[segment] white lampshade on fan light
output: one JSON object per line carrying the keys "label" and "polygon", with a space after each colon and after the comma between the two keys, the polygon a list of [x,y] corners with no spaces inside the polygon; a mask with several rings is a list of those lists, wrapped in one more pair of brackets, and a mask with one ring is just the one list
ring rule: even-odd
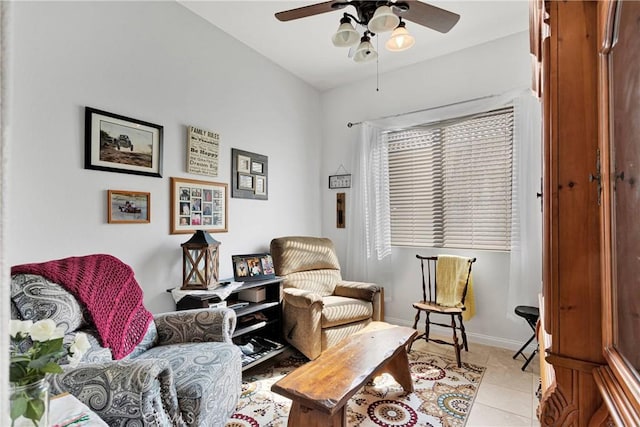
{"label": "white lampshade on fan light", "polygon": [[385,46],[389,51],[396,52],[407,50],[415,44],[415,38],[406,30],[404,21],[400,20],[400,22],[391,35]]}
{"label": "white lampshade on fan light", "polygon": [[332,40],[334,46],[339,47],[347,47],[352,46],[358,43],[360,36],[351,23],[351,19],[345,16],[341,19],[339,27],[335,34],[333,35]]}
{"label": "white lampshade on fan light", "polygon": [[363,62],[367,62],[375,59],[378,55],[370,41],[370,38],[366,34],[361,38],[361,42],[358,46],[355,52],[354,57],[354,61],[359,63]]}
{"label": "white lampshade on fan light", "polygon": [[384,5],[377,8],[373,16],[370,20],[368,24],[368,29],[373,33],[379,33],[391,31],[398,26],[399,22],[399,17],[395,15],[389,6]]}

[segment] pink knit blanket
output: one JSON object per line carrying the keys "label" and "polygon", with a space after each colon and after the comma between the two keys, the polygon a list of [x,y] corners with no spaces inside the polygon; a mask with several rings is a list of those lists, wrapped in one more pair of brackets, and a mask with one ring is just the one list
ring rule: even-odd
{"label": "pink knit blanket", "polygon": [[76,297],[87,309],[100,336],[102,346],[110,348],[115,359],[121,359],[130,353],[142,339],[153,316],[143,305],[143,294],[131,268],[120,260],[110,255],[97,254],[87,256],[66,258],[42,263],[25,264],[12,267],[11,274],[31,274],[40,275],[62,286]]}

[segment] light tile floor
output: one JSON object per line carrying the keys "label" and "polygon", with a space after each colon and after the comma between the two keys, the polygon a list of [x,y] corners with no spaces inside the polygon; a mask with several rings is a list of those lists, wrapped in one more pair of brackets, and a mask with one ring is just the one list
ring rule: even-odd
{"label": "light tile floor", "polygon": [[[539,421],[536,416],[538,401],[535,394],[539,383],[539,362],[537,354],[524,372],[520,369],[524,363],[524,358],[520,355],[515,361],[512,357],[516,351],[473,343],[469,343],[469,352],[462,351],[461,356],[463,362],[473,363],[486,367],[480,386],[465,427],[540,427]],[[429,343],[420,340],[415,342],[413,348],[426,350],[434,353],[443,354],[455,359],[455,355],[451,346]]]}

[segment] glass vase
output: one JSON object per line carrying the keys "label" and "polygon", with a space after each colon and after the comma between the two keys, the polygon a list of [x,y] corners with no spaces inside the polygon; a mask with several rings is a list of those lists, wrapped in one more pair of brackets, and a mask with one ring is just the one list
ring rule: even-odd
{"label": "glass vase", "polygon": [[39,381],[25,385],[19,385],[11,384],[10,397],[10,414],[12,422],[12,427],[48,427],[49,413],[49,395],[48,384],[45,378]]}

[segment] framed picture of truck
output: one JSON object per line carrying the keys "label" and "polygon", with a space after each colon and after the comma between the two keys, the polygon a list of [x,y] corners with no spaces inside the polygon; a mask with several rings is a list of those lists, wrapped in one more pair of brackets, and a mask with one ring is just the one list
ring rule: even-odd
{"label": "framed picture of truck", "polygon": [[162,156],[163,126],[95,109],[90,107],[85,107],[85,168],[104,171],[125,173],[158,177],[162,177]]}

